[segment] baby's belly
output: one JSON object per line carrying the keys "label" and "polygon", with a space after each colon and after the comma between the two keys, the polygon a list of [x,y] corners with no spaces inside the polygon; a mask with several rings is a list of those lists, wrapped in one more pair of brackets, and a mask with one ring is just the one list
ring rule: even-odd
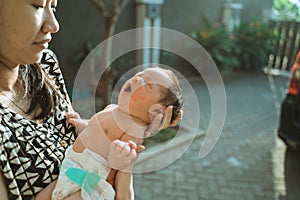
{"label": "baby's belly", "polygon": [[105,127],[101,126],[96,117],[93,117],[89,123],[89,125],[80,133],[79,137],[85,147],[86,148],[98,154],[106,159],[109,152],[111,141],[113,141],[115,136],[113,133],[108,133],[108,131]]}

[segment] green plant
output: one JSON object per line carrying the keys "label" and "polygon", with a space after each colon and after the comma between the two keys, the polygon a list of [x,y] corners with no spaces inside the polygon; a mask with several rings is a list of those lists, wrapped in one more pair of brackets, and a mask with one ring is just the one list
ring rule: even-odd
{"label": "green plant", "polygon": [[84,44],[84,45],[78,52],[74,57],[73,61],[76,63],[79,63],[77,62],[81,63],[93,49],[95,47],[95,43],[94,45],[93,41],[89,40],[85,43]]}
{"label": "green plant", "polygon": [[226,31],[225,27],[218,25],[214,26],[208,25],[206,29],[203,31],[197,31],[193,32],[191,36],[198,42],[199,42],[212,58],[221,72],[223,73],[227,73],[232,71],[233,69],[237,68],[239,63],[237,58],[234,55],[233,51],[236,51],[236,44],[231,34],[230,34]]}
{"label": "green plant", "polygon": [[241,24],[234,32],[234,38],[235,42],[238,47],[239,51],[236,51],[236,56],[238,59],[241,67],[246,69],[255,68],[259,68],[264,66],[268,63],[269,55],[273,50],[273,47],[271,43],[272,35],[272,29],[270,28],[270,24],[266,22],[264,23],[258,20],[253,19],[249,22]]}
{"label": "green plant", "polygon": [[145,139],[143,143],[146,147],[153,146],[153,145],[167,141],[173,138],[174,138],[177,133],[178,127],[173,127],[171,128],[167,128],[160,131],[155,135],[151,137]]}
{"label": "green plant", "polygon": [[223,26],[218,25],[214,26],[208,25],[208,28],[203,31],[192,32],[192,37],[201,44],[210,55],[222,73],[227,73],[237,69],[243,69],[258,68],[262,67],[266,65],[268,61],[269,54],[273,51],[273,47],[271,43],[272,34],[272,30],[268,22],[264,23],[258,20],[254,19],[249,22],[243,23],[230,34]]}
{"label": "green plant", "polygon": [[300,18],[300,12],[299,5],[299,1],[291,0],[273,0],[273,7],[272,7],[275,19],[278,20],[292,20],[294,19],[299,20]]}

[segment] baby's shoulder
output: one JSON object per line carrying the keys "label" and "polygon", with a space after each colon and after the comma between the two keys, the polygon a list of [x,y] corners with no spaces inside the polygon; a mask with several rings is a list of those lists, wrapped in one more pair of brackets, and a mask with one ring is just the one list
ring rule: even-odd
{"label": "baby's shoulder", "polygon": [[114,104],[110,104],[106,106],[103,111],[111,111],[118,108],[118,105]]}

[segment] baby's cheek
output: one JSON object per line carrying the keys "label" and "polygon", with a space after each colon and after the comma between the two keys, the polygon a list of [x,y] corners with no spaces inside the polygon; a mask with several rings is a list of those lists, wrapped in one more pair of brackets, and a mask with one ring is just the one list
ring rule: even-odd
{"label": "baby's cheek", "polygon": [[143,95],[141,95],[139,91],[135,91],[130,97],[130,102],[135,102],[139,101],[143,99]]}

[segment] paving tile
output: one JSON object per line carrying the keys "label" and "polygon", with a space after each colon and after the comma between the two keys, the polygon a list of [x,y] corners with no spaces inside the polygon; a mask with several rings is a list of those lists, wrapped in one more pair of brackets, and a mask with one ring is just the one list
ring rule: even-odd
{"label": "paving tile", "polygon": [[[134,174],[134,187],[136,196],[136,200],[146,200],[150,199],[167,200],[172,200],[176,199],[185,200],[267,200],[280,200],[287,199],[296,200],[300,199],[300,194],[299,190],[300,184],[300,153],[294,152],[286,149],[285,145],[278,138],[275,131],[278,126],[278,114],[268,80],[265,74],[257,72],[242,73],[225,82],[227,101],[227,113],[226,120],[221,137],[211,153],[206,157],[202,159],[198,158],[199,150],[203,142],[204,135],[194,140],[191,146],[177,161],[163,169],[151,173],[139,174]],[[210,118],[210,99],[203,82],[198,82],[194,80],[191,83],[200,99],[199,104],[201,108],[200,128],[203,130],[207,129]]]}

